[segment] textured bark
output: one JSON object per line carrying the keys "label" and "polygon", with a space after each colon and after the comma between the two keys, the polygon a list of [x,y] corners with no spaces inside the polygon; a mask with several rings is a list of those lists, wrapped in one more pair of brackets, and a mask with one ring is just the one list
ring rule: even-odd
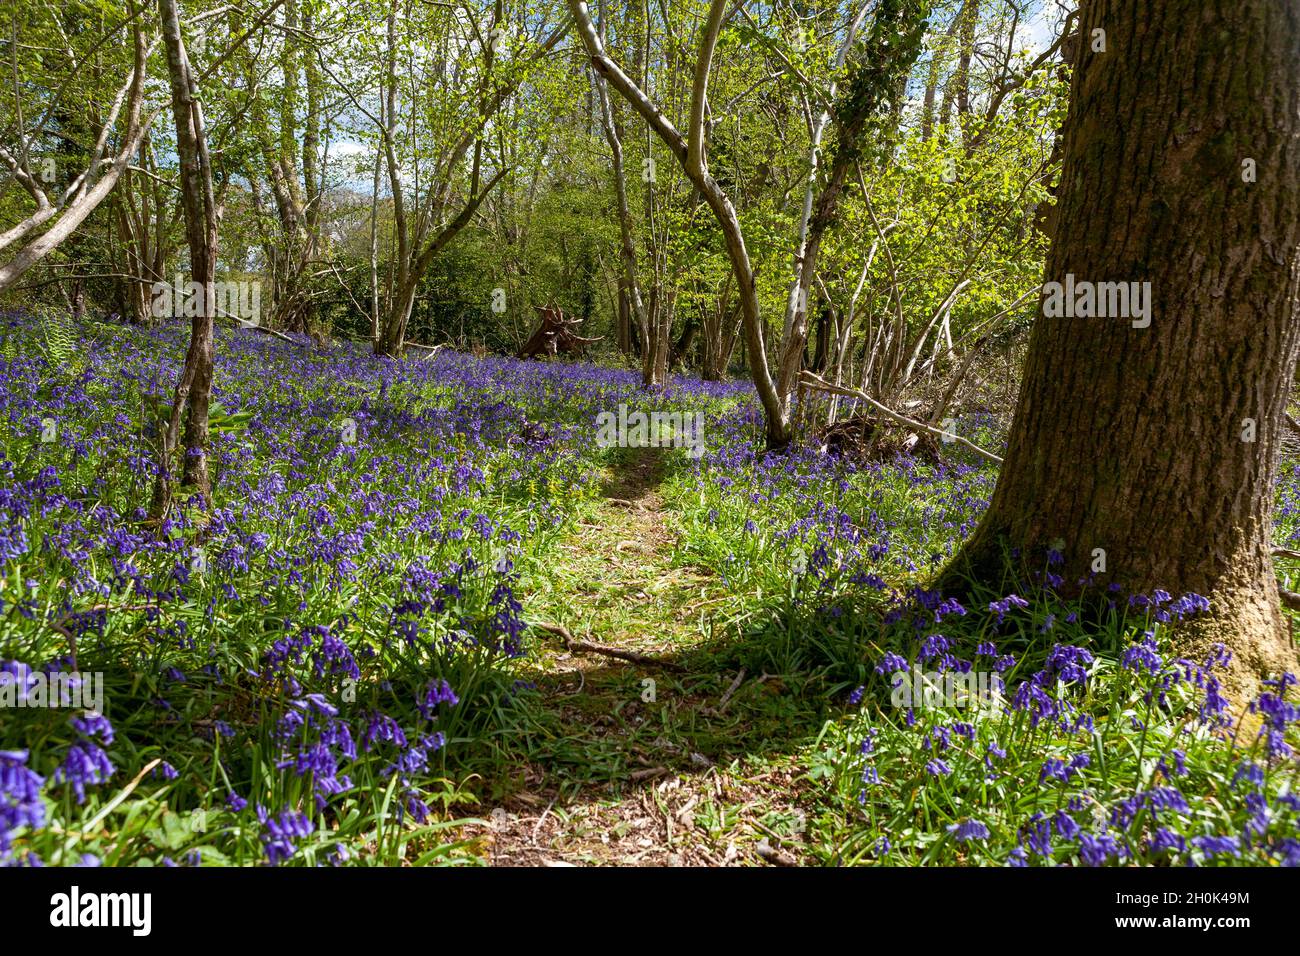
{"label": "textured bark", "polygon": [[[1039,318],[1035,324],[1007,456],[988,514],[942,580],[946,587],[967,573],[996,582],[1007,545],[1030,551],[1064,541],[1066,591],[1090,574],[1094,549],[1106,549],[1106,571],[1096,585],[1118,582],[1129,592],[1195,592],[1210,598],[1210,617],[1183,634],[1190,652],[1215,639],[1234,651],[1242,690],[1258,675],[1295,667],[1295,654],[1284,629],[1270,554],[1272,486],[1288,388],[1300,341],[1295,311],[1300,277],[1300,149],[1296,134],[1300,103],[1300,7],[1274,0],[1094,0],[1082,6],[1081,41],[1065,135],[1061,198],[1046,280],[1152,282],[1151,326],[1139,329],[1124,318]],[[1258,163],[1258,183],[1243,182],[1242,162],[1250,157]],[[1093,52],[1091,39],[1095,28],[1105,29],[1107,53]],[[1242,441],[1247,419],[1256,425],[1255,441]]]}
{"label": "textured bark", "polygon": [[700,326],[698,319],[692,318],[687,320],[680,335],[672,342],[669,364],[670,368],[683,366],[687,363],[690,351],[697,338]]}
{"label": "textured bark", "polygon": [[[163,462],[155,490],[154,513],[160,518],[170,502],[170,469],[177,451],[183,456],[182,483],[207,501],[211,498],[207,459],[209,405],[213,372],[213,343],[214,281],[217,252],[217,215],[202,107],[197,95],[197,86],[185,49],[176,0],[158,0],[171,87],[172,110],[176,126],[182,202],[191,264],[191,280],[203,290],[203,304],[192,319],[190,340],[182,372],[176,388],[170,417],[163,440]],[[183,419],[184,425],[183,445],[178,446],[178,433]]]}
{"label": "textured bark", "polygon": [[673,345],[672,330],[675,314],[677,293],[675,288],[660,288],[656,298],[656,305],[653,322],[657,340],[655,344],[653,372],[650,384],[653,388],[667,385]]}
{"label": "textured bark", "polygon": [[621,353],[625,355],[632,355],[631,314],[630,299],[625,279],[620,278],[618,286],[617,318],[616,323],[616,337],[617,345]]}

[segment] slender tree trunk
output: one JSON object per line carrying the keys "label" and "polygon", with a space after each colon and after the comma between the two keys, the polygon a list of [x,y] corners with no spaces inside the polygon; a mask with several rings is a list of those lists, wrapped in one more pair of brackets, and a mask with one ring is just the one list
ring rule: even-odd
{"label": "slender tree trunk", "polygon": [[671,335],[674,317],[677,292],[674,287],[664,287],[659,297],[656,331],[658,340],[656,344],[654,370],[652,383],[653,387],[662,387],[667,384],[672,355],[673,340]]}
{"label": "slender tree trunk", "polygon": [[[623,149],[606,83],[596,70],[592,70],[592,80],[597,96],[601,126],[611,153],[611,172],[615,188],[616,207],[620,228],[620,258],[623,269],[619,295],[625,296],[632,320],[636,322],[643,342],[654,340],[649,328],[650,319],[638,279],[638,263],[633,224],[627,192]],[[647,373],[644,383],[647,387],[651,384]],[[600,27],[603,43],[603,17]]]}
{"label": "slender tree trunk", "polygon": [[959,126],[964,144],[969,142],[971,134],[969,129],[971,109],[970,94],[971,80],[970,73],[976,38],[976,29],[979,19],[979,0],[966,0],[960,14],[959,59],[953,79],[954,89],[954,96]]}
{"label": "slender tree trunk", "polygon": [[702,195],[721,229],[738,291],[751,373],[764,412],[766,439],[769,449],[785,449],[791,438],[789,416],[779,400],[768,363],[755,274],[739,219],[729,196],[709,172],[704,146],[704,113],[712,58],[728,7],[726,0],[713,0],[701,33],[691,97],[691,118],[687,137],[679,132],[640,87],[607,56],[583,0],[568,0],[568,5],[595,70],[613,86],[643,118],[674,155],[688,178]]}
{"label": "slender tree trunk", "polygon": [[619,350],[624,355],[632,355],[631,317],[630,298],[625,278],[620,278],[618,284],[617,319],[616,337]]}
{"label": "slender tree trunk", "polygon": [[[929,141],[934,133],[936,102],[938,88],[947,48],[946,42],[942,44],[932,42],[927,70],[927,78],[922,111],[921,134],[923,141]],[[950,40],[954,33],[961,18],[959,16],[953,18],[944,36],[944,41]]]}
{"label": "slender tree trunk", "polygon": [[684,325],[682,332],[672,344],[669,362],[669,368],[683,366],[687,363],[690,351],[696,340],[701,325],[696,318],[690,318]]}
{"label": "slender tree trunk", "polygon": [[[786,364],[793,366],[797,376],[798,366],[794,359],[785,357],[801,353],[806,326],[807,303],[820,242],[819,224],[823,232],[828,219],[814,220],[815,207],[820,212],[825,204],[819,201],[817,190],[821,163],[821,144],[824,132],[832,117],[828,107],[819,112],[810,129],[810,142],[807,161],[809,167],[806,181],[793,261],[793,280],[789,290],[781,337],[783,352],[780,362],[781,373],[778,378],[778,390],[783,402],[787,401],[792,386]],[[858,30],[868,8],[863,5],[850,24],[832,62],[835,72],[842,68],[856,39]],[[839,183],[835,188],[837,194],[848,166],[832,171],[832,182],[838,177]],[[837,80],[832,80],[828,92],[828,99],[835,99],[837,92]],[[822,195],[832,187],[828,184]],[[831,213],[835,205],[831,199]]]}
{"label": "slender tree trunk", "polygon": [[[999,582],[1006,547],[1036,561],[1049,546],[1064,553],[1063,590],[1073,594],[1092,575],[1098,590],[1116,582],[1129,592],[1194,592],[1210,599],[1210,613],[1186,632],[1186,649],[1196,654],[1214,640],[1228,645],[1238,663],[1232,681],[1245,691],[1256,676],[1296,666],[1295,652],[1286,636],[1270,554],[1273,483],[1287,395],[1300,344],[1295,305],[1300,288],[1300,113],[1300,8],[1273,0],[1091,0],[1082,9],[1081,43],[1066,127],[1060,208],[1045,277],[1051,282],[1150,282],[1151,319],[1048,317],[1042,308],[1033,332],[1006,460],[987,515],[939,584],[948,587],[968,575]],[[1095,30],[1105,30],[1105,52],[1097,52]]]}
{"label": "slender tree trunk", "polygon": [[[170,500],[170,470],[177,452],[182,455],[182,485],[191,488],[206,501],[211,498],[207,459],[209,405],[213,370],[213,315],[215,307],[214,279],[217,244],[217,216],[202,108],[197,95],[197,86],[186,54],[176,0],[158,0],[171,86],[172,108],[177,130],[177,144],[186,235],[191,261],[191,281],[197,284],[202,300],[192,319],[190,342],[163,440],[163,456],[154,499],[155,515],[160,517]],[[182,418],[184,422],[183,446],[177,443]]]}
{"label": "slender tree trunk", "polygon": [[378,351],[379,346],[381,315],[378,257],[378,212],[380,175],[383,152],[377,150],[373,175],[370,211],[369,257],[370,299],[370,337],[373,351]]}
{"label": "slender tree trunk", "polygon": [[[810,178],[806,188],[795,257],[795,276],[787,303],[776,385],[782,407],[787,413],[802,370],[808,331],[808,308],[814,284],[822,241],[837,218],[839,203],[853,169],[858,165],[862,137],[869,119],[877,114],[891,99],[891,93],[900,92],[919,54],[929,4],[915,0],[892,0],[880,3],[860,57],[855,63],[835,118],[837,145],[829,172],[814,200],[814,185],[817,173],[817,144],[821,131],[814,127]],[[844,62],[853,33],[837,55],[837,62]]]}

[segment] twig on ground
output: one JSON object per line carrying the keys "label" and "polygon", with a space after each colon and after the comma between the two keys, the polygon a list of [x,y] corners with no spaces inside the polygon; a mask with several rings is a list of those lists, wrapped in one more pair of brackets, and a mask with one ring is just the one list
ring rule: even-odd
{"label": "twig on ground", "polygon": [[631,782],[638,782],[645,780],[653,779],[668,774],[669,770],[664,766],[654,767],[641,769],[630,772],[628,777]]}
{"label": "twig on ground", "polygon": [[630,662],[677,671],[684,669],[680,664],[636,652],[602,645],[575,638],[567,628],[562,625],[546,622],[533,622],[534,627],[559,637],[569,651],[580,651],[602,655]]}
{"label": "twig on ground", "polygon": [[742,667],[734,680],[722,697],[716,710],[718,714],[724,712],[729,703],[730,699],[739,687],[746,676],[746,669]]}
{"label": "twig on ground", "polygon": [[429,346],[414,342],[406,342],[403,347],[422,350],[428,353],[424,356],[423,360],[427,361],[432,359],[446,346],[442,344],[434,346]]}
{"label": "twig on ground", "polygon": [[799,864],[792,855],[772,846],[766,836],[756,846],[756,851],[761,858],[774,865],[785,867],[795,867]]}
{"label": "twig on ground", "polygon": [[547,816],[554,806],[556,801],[553,799],[546,808],[538,819],[532,831],[530,842],[535,846],[540,829]]}

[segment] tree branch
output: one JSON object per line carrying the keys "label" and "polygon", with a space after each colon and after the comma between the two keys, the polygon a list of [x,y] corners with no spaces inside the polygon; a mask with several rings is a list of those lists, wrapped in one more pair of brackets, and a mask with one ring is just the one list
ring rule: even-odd
{"label": "tree branch", "polygon": [[868,404],[881,414],[897,423],[960,445],[997,464],[1004,463],[1002,458],[976,445],[962,437],[942,430],[903,415],[890,409],[863,392],[855,389],[832,385],[810,371],[804,371],[801,376],[801,384],[813,390],[854,398]]}

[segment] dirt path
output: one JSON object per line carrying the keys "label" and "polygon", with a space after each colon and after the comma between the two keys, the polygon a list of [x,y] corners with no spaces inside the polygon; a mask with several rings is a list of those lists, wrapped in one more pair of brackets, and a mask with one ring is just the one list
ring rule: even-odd
{"label": "dirt path", "polygon": [[648,655],[665,664],[631,663],[592,653],[567,650],[559,639],[548,639],[532,663],[545,717],[518,741],[520,775],[492,807],[482,809],[492,823],[481,835],[483,850],[493,865],[721,865],[765,862],[791,865],[799,860],[806,817],[798,803],[797,764],[791,743],[815,725],[793,718],[779,678],[747,672],[728,655],[726,634],[716,632],[720,611],[735,599],[709,573],[676,565],[677,534],[658,490],[662,462],[653,450],[633,450],[617,470],[594,517],[560,547],[553,591],[530,595],[528,605],[536,620],[546,615],[578,639]]}

